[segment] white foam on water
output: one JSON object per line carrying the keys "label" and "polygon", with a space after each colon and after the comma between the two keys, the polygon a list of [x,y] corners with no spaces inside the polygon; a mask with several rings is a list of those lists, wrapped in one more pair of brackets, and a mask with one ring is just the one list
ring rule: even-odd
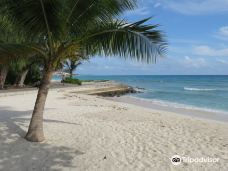
{"label": "white foam on water", "polygon": [[217,89],[201,88],[196,88],[188,87],[184,87],[184,90],[191,91],[216,91]]}

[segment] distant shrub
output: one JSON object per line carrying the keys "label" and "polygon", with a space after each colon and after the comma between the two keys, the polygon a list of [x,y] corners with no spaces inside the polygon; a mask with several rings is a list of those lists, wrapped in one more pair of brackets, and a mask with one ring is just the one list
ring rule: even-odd
{"label": "distant shrub", "polygon": [[82,83],[79,79],[67,77],[62,81],[65,83],[74,84],[81,85]]}
{"label": "distant shrub", "polygon": [[[40,82],[42,75],[41,71],[40,70],[39,65],[33,65],[29,70],[27,74],[26,78],[24,82],[25,85],[33,85],[38,82]],[[15,81],[18,74],[18,70],[17,72],[14,68],[10,68],[6,79],[6,84],[12,85],[16,82]]]}
{"label": "distant shrub", "polygon": [[33,65],[30,69],[25,80],[25,84],[32,85],[36,84],[35,85],[35,87],[37,83],[41,81],[42,73],[41,73],[39,65]]}
{"label": "distant shrub", "polygon": [[81,82],[106,82],[111,80],[81,80]]}

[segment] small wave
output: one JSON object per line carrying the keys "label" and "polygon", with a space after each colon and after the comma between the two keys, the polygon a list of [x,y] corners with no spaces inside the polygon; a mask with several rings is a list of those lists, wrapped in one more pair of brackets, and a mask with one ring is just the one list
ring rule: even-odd
{"label": "small wave", "polygon": [[138,92],[142,93],[146,92],[146,89],[144,88],[138,87],[134,87],[134,89]]}
{"label": "small wave", "polygon": [[194,88],[188,87],[184,87],[184,90],[191,91],[215,91],[218,89],[214,89],[202,88]]}
{"label": "small wave", "polygon": [[148,93],[153,92],[155,91],[152,89],[143,88],[139,87],[134,87],[134,89],[138,92],[143,93],[147,93],[150,92]]}

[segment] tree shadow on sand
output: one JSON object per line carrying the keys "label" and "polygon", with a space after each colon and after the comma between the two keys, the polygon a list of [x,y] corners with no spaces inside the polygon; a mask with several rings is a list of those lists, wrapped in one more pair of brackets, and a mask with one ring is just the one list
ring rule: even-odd
{"label": "tree shadow on sand", "polygon": [[[70,168],[73,170],[78,167],[72,163],[73,158],[77,157],[78,155],[82,155],[83,153],[75,149],[67,147],[61,146],[56,146],[46,143],[47,142],[41,143],[32,143],[27,141],[23,138],[26,133],[21,127],[28,118],[22,118],[27,115],[31,115],[31,111],[17,111],[9,110],[9,108],[5,108],[1,107],[0,112],[0,170],[9,171],[39,170],[46,171],[46,170],[57,171],[61,170],[64,168]],[[52,122],[61,122],[63,121],[46,120]],[[73,123],[62,122],[68,124],[75,124]]]}

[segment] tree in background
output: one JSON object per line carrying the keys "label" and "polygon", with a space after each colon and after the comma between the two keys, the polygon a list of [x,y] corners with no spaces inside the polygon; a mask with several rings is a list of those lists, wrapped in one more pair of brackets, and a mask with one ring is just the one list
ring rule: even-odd
{"label": "tree in background", "polygon": [[27,65],[25,65],[21,70],[21,71],[17,76],[15,81],[14,86],[19,87],[24,87],[25,86],[24,83],[27,75],[29,71],[29,68],[32,66],[29,64]]}
{"label": "tree in background", "polygon": [[76,69],[78,66],[82,64],[82,62],[77,59],[68,59],[64,62],[64,66],[67,68],[63,69],[70,74],[70,78],[73,78],[73,73]]}
{"label": "tree in background", "polygon": [[[0,89],[3,89],[4,87],[6,78],[8,73],[10,62],[12,59],[12,54],[6,50],[4,49],[2,49],[0,55]],[[1,15],[0,16],[0,43],[2,43],[12,41],[12,37],[14,36],[12,33],[12,26],[8,21],[6,18]]]}
{"label": "tree in background", "polygon": [[[28,58],[19,57],[12,59],[11,62],[9,69],[9,72],[6,81],[7,84],[14,85],[14,87],[24,87],[25,85],[25,80],[30,70],[33,69],[33,70],[36,68],[38,75],[36,75],[37,78],[32,80],[30,76],[30,80],[31,79],[29,83],[30,85],[40,80],[40,78],[41,72],[39,67],[42,67],[42,61],[37,57],[31,56],[30,58],[26,57]],[[36,67],[37,65],[38,67],[38,68]]]}
{"label": "tree in background", "polygon": [[64,70],[65,71],[70,74],[70,78],[73,78],[73,73],[77,68],[79,66],[82,64],[82,61],[89,60],[89,57],[85,55],[87,54],[83,53],[83,51],[79,52],[76,52],[78,53],[73,52],[70,57],[69,55],[67,60],[66,58],[66,60],[62,62],[62,67]]}
{"label": "tree in background", "polygon": [[41,79],[42,75],[42,65],[38,64],[40,63],[36,63],[34,64],[33,64],[29,70],[24,83],[25,85],[29,85],[38,87],[40,84],[40,82],[42,78]]}
{"label": "tree in background", "polygon": [[[21,54],[27,54],[28,50],[27,52],[25,52],[23,47],[19,48],[19,46],[15,46],[11,46],[11,43],[15,44],[15,43],[19,44],[26,40],[24,35],[16,25],[11,22],[3,12],[4,11],[0,11],[0,45],[7,44],[7,46],[2,47],[0,50],[0,89],[3,89],[5,84],[5,81],[7,77],[8,72],[13,60],[14,60]],[[12,47],[13,47],[14,50],[12,52]],[[29,53],[31,52],[30,50]]]}
{"label": "tree in background", "polygon": [[[32,117],[27,134],[25,138],[30,141],[40,142],[44,140],[43,125],[43,113],[52,75],[61,62],[67,59],[69,53],[82,51],[88,56],[100,55],[111,56],[117,56],[134,59],[138,61],[153,62],[157,57],[161,56],[166,44],[164,42],[161,32],[156,29],[158,25],[144,25],[149,19],[142,20],[135,23],[129,23],[126,21],[116,19],[126,10],[133,9],[135,5],[135,0],[85,0],[54,0],[3,0],[0,10],[10,19],[10,21],[25,31],[27,36],[36,41],[32,43],[22,44],[14,44],[10,46],[9,51],[15,52],[16,49],[27,49],[27,51],[33,51],[42,56],[45,62],[44,65],[43,75],[39,89]],[[0,49],[9,46],[9,44],[0,44]]]}
{"label": "tree in background", "polygon": [[8,71],[8,65],[4,63],[2,64],[0,64],[0,89],[4,89],[5,82]]}

